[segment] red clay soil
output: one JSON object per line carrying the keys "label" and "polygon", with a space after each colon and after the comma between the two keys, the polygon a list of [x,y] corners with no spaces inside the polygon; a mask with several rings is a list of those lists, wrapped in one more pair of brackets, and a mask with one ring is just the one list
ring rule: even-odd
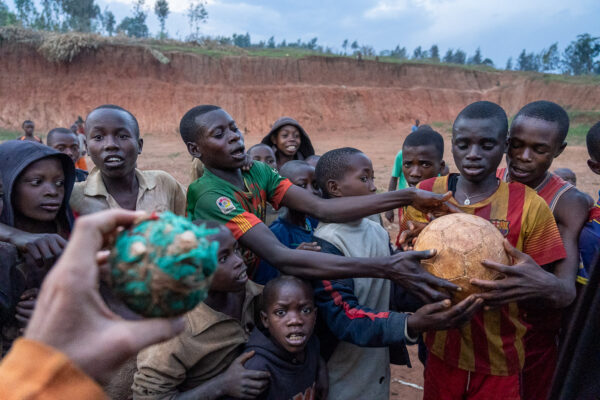
{"label": "red clay soil", "polygon": [[[80,55],[70,64],[51,64],[30,47],[0,43],[0,127],[18,129],[23,119],[33,119],[40,133],[57,126],[69,126],[78,114],[84,116],[91,108],[104,103],[116,103],[129,109],[138,117],[145,140],[144,151],[138,160],[140,169],[164,169],[185,185],[189,184],[190,158],[177,132],[179,119],[187,109],[198,104],[219,104],[231,113],[245,132],[247,146],[258,143],[273,121],[283,115],[293,116],[306,128],[318,154],[337,147],[354,146],[365,152],[373,160],[378,190],[386,190],[394,158],[409,130],[411,120],[417,117],[424,121],[450,121],[469,102],[484,99],[499,102],[511,115],[527,102],[542,98],[556,101],[563,105],[584,110],[597,109],[600,102],[600,86],[546,82],[517,73],[473,71],[461,68],[406,64],[402,65],[335,58],[277,59],[238,57],[214,58],[189,54],[166,54],[172,61],[166,65],[160,64],[149,52],[138,47],[102,47],[98,51]],[[392,365],[391,399],[422,399],[423,369],[416,355],[416,347],[410,347],[413,369]],[[554,163],[553,168],[568,167],[577,172],[579,187],[595,198],[600,181],[586,166],[587,152],[583,146],[570,146]],[[445,158],[452,172],[456,172],[450,151],[449,140],[446,140]],[[397,223],[386,225],[394,242],[397,232]],[[447,139],[450,133],[441,129]]]}
{"label": "red clay soil", "polygon": [[240,127],[247,133],[267,132],[271,123],[284,114],[299,119],[309,132],[338,133],[348,130],[397,129],[416,117],[424,121],[449,121],[468,103],[483,99],[499,102],[511,115],[527,102],[544,98],[580,110],[593,110],[600,104],[600,85],[587,85],[547,81],[538,74],[529,75],[513,72],[484,72],[458,67],[359,61],[346,58],[320,57],[303,58],[213,57],[187,53],[165,53],[171,62],[163,65],[143,46],[107,45],[81,53],[70,63],[51,63],[39,54],[34,47],[20,43],[2,42],[0,46],[0,127],[17,129],[25,118],[35,120],[37,129],[44,131],[57,126],[69,126],[77,115],[85,116],[93,107],[106,103],[116,103],[129,109],[137,116],[143,132],[176,133],[179,119],[187,109],[199,104],[219,104],[235,116]]}

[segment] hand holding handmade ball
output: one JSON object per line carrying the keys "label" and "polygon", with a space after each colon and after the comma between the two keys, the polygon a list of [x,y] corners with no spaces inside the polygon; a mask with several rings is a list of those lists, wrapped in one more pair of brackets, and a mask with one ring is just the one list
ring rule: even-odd
{"label": "hand holding handmade ball", "polygon": [[414,250],[437,249],[435,257],[421,261],[422,266],[431,274],[449,281],[461,287],[462,291],[453,293],[453,301],[457,302],[471,294],[480,292],[482,290],[470,284],[470,279],[475,278],[479,279],[492,280],[499,278],[501,274],[482,265],[480,261],[487,260],[509,265],[510,261],[503,246],[503,237],[499,230],[490,222],[480,217],[463,213],[454,213],[435,219],[425,227],[419,235],[414,246]]}
{"label": "hand holding handmade ball", "polygon": [[111,271],[111,286],[114,293],[132,310],[146,317],[170,317],[182,314],[192,309],[205,298],[210,284],[210,279],[216,268],[217,260],[218,242],[209,240],[208,236],[218,233],[218,229],[207,229],[202,226],[197,226],[186,219],[166,211],[158,217],[141,221],[118,235],[110,257]]}

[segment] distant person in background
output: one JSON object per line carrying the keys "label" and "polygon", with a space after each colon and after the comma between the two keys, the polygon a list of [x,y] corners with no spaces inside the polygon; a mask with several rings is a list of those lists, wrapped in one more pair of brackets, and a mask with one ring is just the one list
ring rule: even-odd
{"label": "distant person in background", "polygon": [[421,120],[417,119],[416,118],[415,123],[411,128],[411,132],[416,132],[420,125],[420,121]]}
{"label": "distant person in background", "polygon": [[275,121],[270,132],[262,139],[261,143],[271,146],[276,155],[277,169],[279,169],[287,162],[293,160],[305,160],[306,158],[315,154],[312,144],[306,132],[297,121],[289,117],[283,117]]}
{"label": "distant person in background", "polygon": [[567,168],[559,168],[554,171],[554,174],[558,176],[567,182],[571,183],[574,186],[576,186],[576,175],[571,169]]}
{"label": "distant person in background", "polygon": [[85,157],[87,154],[87,143],[85,134],[85,130],[84,121],[81,116],[78,116],[78,119],[76,120],[74,125],[72,125],[70,129],[76,134],[79,142],[80,156],[75,165],[79,169],[84,171],[88,171],[87,163]]}
{"label": "distant person in background", "polygon": [[[263,143],[259,143],[251,147],[247,152],[247,158],[253,161],[259,161],[264,163],[271,167],[272,169],[277,170],[277,166],[276,157],[275,153],[271,146],[269,146]],[[268,226],[269,226],[278,219],[279,213],[277,210],[275,210],[271,204],[267,203],[266,210],[265,220],[263,222]],[[200,162],[200,160],[194,157],[194,161]]]}
{"label": "distant person in background", "polygon": [[[576,179],[577,181],[576,175],[571,169],[567,168],[558,168],[553,173],[561,178],[565,181],[570,183],[574,186],[576,186]],[[587,193],[581,192],[588,200],[589,206],[590,208],[594,207],[595,202],[593,198],[589,195]]]}
{"label": "distant person in background", "polygon": [[315,169],[318,162],[321,157],[320,155],[315,155],[317,154],[307,157],[305,161],[311,166]]}
{"label": "distant person in background", "polygon": [[[79,135],[66,128],[54,128],[48,132],[47,138],[46,138],[48,146],[68,156],[76,166],[80,158],[80,142],[78,138]],[[88,175],[87,171],[80,169],[76,167],[75,172],[75,181],[80,182],[85,181]]]}
{"label": "distant person in background", "polygon": [[247,150],[247,155],[254,161],[259,161],[264,163],[268,165],[273,169],[277,170],[276,156],[274,150],[269,146],[263,143],[260,143],[253,146]]}
{"label": "distant person in background", "polygon": [[34,133],[35,125],[33,121],[29,120],[25,120],[22,124],[22,128],[24,132],[24,135],[18,138],[20,139],[17,140],[25,140],[37,142],[42,143],[42,139],[34,135]]}

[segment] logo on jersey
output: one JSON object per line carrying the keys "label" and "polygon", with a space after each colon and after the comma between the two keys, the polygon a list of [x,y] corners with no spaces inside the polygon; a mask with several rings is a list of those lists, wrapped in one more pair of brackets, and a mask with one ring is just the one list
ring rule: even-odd
{"label": "logo on jersey", "polygon": [[236,209],[232,202],[229,198],[225,197],[219,197],[216,201],[216,203],[221,212],[226,215],[230,213]]}
{"label": "logo on jersey", "polygon": [[509,221],[505,220],[494,219],[490,219],[490,221],[501,233],[505,238],[508,234],[510,225]]}

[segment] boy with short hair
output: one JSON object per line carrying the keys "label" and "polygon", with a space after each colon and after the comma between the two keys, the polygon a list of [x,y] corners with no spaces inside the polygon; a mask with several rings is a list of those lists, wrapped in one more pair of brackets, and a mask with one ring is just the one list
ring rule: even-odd
{"label": "boy with short hair", "polygon": [[75,185],[71,199],[71,207],[79,216],[111,208],[120,208],[153,212],[170,211],[179,215],[185,215],[185,192],[181,185],[170,175],[163,171],[143,171],[136,168],[137,159],[142,150],[143,140],[140,135],[137,119],[128,111],[121,107],[113,105],[103,105],[92,110],[86,119],[86,129],[89,153],[95,165],[85,182],[79,182]]}
{"label": "boy with short hair", "polygon": [[[283,208],[279,216],[269,227],[278,240],[289,248],[307,250],[318,251],[321,249],[313,241],[313,234],[318,222],[313,218],[308,217],[306,214],[293,210],[287,208]],[[304,161],[298,160],[292,160],[283,165],[280,171],[280,175],[290,180],[293,184],[306,190],[316,196],[320,196],[320,192],[314,179],[314,168]],[[272,279],[280,275],[278,270],[264,260],[261,260],[255,274],[251,277],[255,282],[263,285]]]}
{"label": "boy with short hair", "polygon": [[[407,183],[409,187],[416,187],[419,182],[433,177],[440,176],[446,165],[443,159],[444,149],[444,144],[443,137],[437,132],[430,128],[423,127],[408,135],[403,144],[402,148],[403,160],[401,168]],[[401,224],[404,208],[398,208],[398,223]],[[386,214],[387,219],[393,222],[393,209]],[[401,230],[396,239],[396,246],[400,248]]]}
{"label": "boy with short hair", "polygon": [[262,162],[268,165],[275,170],[277,170],[277,166],[275,153],[271,147],[263,143],[259,143],[249,148],[247,152],[248,156],[253,160]]}
{"label": "boy with short hair", "polygon": [[519,182],[534,190],[545,201],[552,212],[566,250],[566,257],[552,266],[545,278],[553,286],[548,290],[547,309],[526,313],[524,320],[530,327],[525,337],[525,363],[522,373],[522,396],[527,399],[546,399],[558,357],[558,337],[562,322],[562,310],[571,303],[575,297],[575,284],[579,261],[578,241],[579,233],[587,218],[589,206],[587,197],[572,185],[550,172],[550,168],[554,159],[560,155],[567,146],[566,139],[569,128],[569,118],[567,112],[558,104],[543,100],[527,104],[517,113],[511,124],[506,155],[507,168],[498,169],[497,176],[506,181]]}
{"label": "boy with short hair", "polygon": [[[253,161],[259,161],[264,163],[268,165],[275,170],[277,170],[277,166],[276,157],[274,150],[269,146],[265,144],[260,143],[251,147],[247,152],[248,157]],[[267,205],[264,222],[268,226],[269,226],[276,221],[279,215],[278,211],[273,208],[268,202]],[[263,284],[267,281],[262,282],[258,281],[257,282]]]}
{"label": "boy with short hair", "polygon": [[320,220],[345,221],[380,212],[410,203],[426,211],[440,208],[448,210],[444,196],[427,197],[423,191],[411,190],[345,199],[323,200],[292,184],[263,163],[255,162],[248,172],[242,170],[246,157],[242,136],[231,116],[220,107],[207,105],[192,108],[183,117],[180,124],[180,134],[191,155],[202,160],[206,169],[203,177],[191,184],[188,190],[188,217],[210,219],[223,222],[246,249],[245,256],[250,269],[256,268],[258,257],[265,259],[284,273],[311,278],[362,276],[374,276],[391,278],[429,298],[442,298],[446,297],[428,285],[456,290],[455,285],[425,273],[418,260],[432,256],[430,252],[409,252],[379,259],[342,258],[315,252],[289,249],[279,242],[262,222],[267,201],[277,208],[281,205],[314,216]]}
{"label": "boy with short hair", "polygon": [[[461,329],[428,332],[425,339],[429,352],[425,374],[424,399],[489,398],[520,399],[519,374],[523,366],[525,355],[523,336],[528,328],[520,320],[522,311],[517,302],[528,299],[545,299],[553,295],[549,291],[557,277],[544,271],[540,266],[551,266],[566,256],[559,232],[549,207],[532,189],[519,183],[507,183],[496,178],[496,170],[505,152],[508,121],[505,113],[499,105],[481,100],[468,106],[460,112],[453,125],[452,149],[455,163],[461,173],[422,181],[417,187],[439,193],[451,190],[454,194],[451,202],[465,212],[483,217],[493,223],[506,238],[505,248],[515,264],[511,267],[484,260],[482,265],[505,274],[528,274],[534,278],[524,279],[500,279],[504,287],[497,291],[477,295],[486,299],[487,304],[499,308],[487,308],[476,313],[472,321]],[[427,222],[427,216],[409,207],[403,219]],[[473,279],[471,283],[486,289],[487,281]]]}
{"label": "boy with short hair", "polygon": [[18,140],[25,140],[32,141],[40,143],[43,143],[41,138],[38,137],[34,135],[34,133],[35,125],[33,121],[29,120],[25,120],[22,124],[22,128],[24,131],[24,135],[18,138]]}
{"label": "boy with short hair", "polygon": [[247,268],[238,252],[238,245],[229,230],[213,221],[198,221],[194,223],[210,228],[219,227],[219,232],[210,238],[219,242],[218,259],[218,266],[213,276],[206,299],[190,312],[185,315],[186,325],[183,332],[171,340],[146,348],[137,355],[137,371],[134,376],[133,389],[134,399],[215,399],[225,396],[249,398],[247,396],[260,394],[268,385],[269,373],[244,368],[244,363],[253,357],[253,352],[242,354],[243,347],[255,326],[259,310],[259,297],[263,288],[248,279]]}
{"label": "boy with short hair", "polygon": [[267,331],[263,333],[259,328],[253,331],[245,347],[245,352],[255,351],[255,355],[244,365],[249,369],[269,372],[270,380],[268,388],[256,398],[261,400],[306,399],[327,398],[317,397],[316,390],[319,368],[327,368],[319,354],[319,341],[313,334],[317,313],[314,302],[312,288],[307,282],[293,276],[279,276],[268,282],[264,288],[262,296],[260,316],[263,325]]}
{"label": "boy with short hair", "polygon": [[321,156],[315,154],[308,157],[303,161],[305,161],[314,168],[316,168],[316,166]]}
{"label": "boy with short hair", "polygon": [[[579,238],[579,247],[581,263],[577,276],[577,282],[583,285],[587,285],[595,259],[600,251],[600,197],[594,207],[590,210],[588,219],[581,232]],[[588,152],[590,158],[587,162],[588,166],[593,173],[600,175],[600,121],[590,128],[586,136],[586,144]]]}
{"label": "boy with short hair", "polygon": [[[402,358],[402,363],[410,365],[405,343],[415,343],[420,333],[426,329],[457,326],[469,319],[483,302],[472,296],[456,306],[448,310],[449,303],[436,303],[420,308],[412,315],[390,311],[392,285],[389,280],[369,278],[355,278],[351,279],[314,281],[315,294],[323,329],[319,329],[323,345],[322,355],[327,359],[330,382],[329,399],[367,398],[380,399],[389,398],[390,378],[390,346],[396,347]],[[325,198],[340,198],[367,195],[374,196],[376,189],[373,180],[373,169],[371,161],[365,154],[354,148],[340,148],[325,153],[317,164],[316,178]],[[366,217],[348,223],[320,223],[314,236],[324,252],[349,257],[361,257],[372,258],[389,256],[391,252],[388,233],[381,225]]]}
{"label": "boy with short hair", "polygon": [[[54,128],[48,132],[47,139],[47,145],[68,156],[72,159],[75,166],[80,158],[80,143],[77,134],[66,128]],[[80,182],[85,181],[88,175],[88,172],[76,167],[75,172],[76,182]]]}

